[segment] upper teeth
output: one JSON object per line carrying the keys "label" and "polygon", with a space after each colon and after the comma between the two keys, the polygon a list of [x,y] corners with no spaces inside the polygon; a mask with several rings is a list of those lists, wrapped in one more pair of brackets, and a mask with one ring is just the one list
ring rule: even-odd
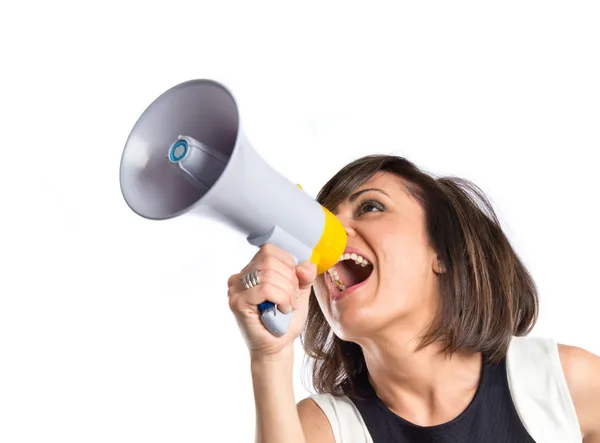
{"label": "upper teeth", "polygon": [[342,257],[337,261],[339,262],[345,260],[350,260],[348,259],[354,260],[357,265],[359,265],[359,264],[364,267],[370,264],[370,262],[365,258],[361,256],[354,253],[347,253],[342,255]]}
{"label": "upper teeth", "polygon": [[[354,260],[356,264],[365,267],[371,263],[365,258],[359,255],[353,253],[351,254],[348,253],[343,255],[338,261],[338,263],[345,260]],[[335,267],[331,267],[328,272],[333,278],[339,279],[339,275]]]}

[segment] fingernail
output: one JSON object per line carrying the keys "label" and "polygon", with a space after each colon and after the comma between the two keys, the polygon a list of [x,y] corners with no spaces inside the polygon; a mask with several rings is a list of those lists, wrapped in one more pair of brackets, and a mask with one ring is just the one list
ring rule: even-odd
{"label": "fingernail", "polygon": [[305,268],[309,269],[316,268],[316,266],[313,262],[308,260],[308,261],[303,262],[302,264]]}

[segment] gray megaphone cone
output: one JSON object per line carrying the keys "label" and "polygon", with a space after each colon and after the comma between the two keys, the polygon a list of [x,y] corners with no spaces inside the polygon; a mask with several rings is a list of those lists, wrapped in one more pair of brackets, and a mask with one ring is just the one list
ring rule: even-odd
{"label": "gray megaphone cone", "polygon": [[[125,144],[120,165],[120,183],[123,196],[130,209],[142,217],[153,220],[165,220],[186,214],[212,218],[226,224],[245,235],[250,244],[258,246],[268,243],[274,244],[288,251],[299,262],[310,260],[316,264],[318,273],[324,272],[336,263],[346,247],[346,233],[338,219],[312,198],[268,165],[252,147],[243,134],[237,103],[231,92],[220,83],[205,78],[185,82],[170,88],[149,105],[135,124]],[[262,323],[276,336],[284,335],[288,328],[292,314],[282,314],[269,300],[259,306]]]}

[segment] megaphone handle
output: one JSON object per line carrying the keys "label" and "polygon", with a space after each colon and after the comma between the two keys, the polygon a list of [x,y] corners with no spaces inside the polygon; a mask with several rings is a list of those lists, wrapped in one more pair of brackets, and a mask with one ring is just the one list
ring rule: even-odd
{"label": "megaphone handle", "polygon": [[264,326],[274,335],[280,337],[286,333],[290,323],[291,322],[292,312],[285,314],[280,311],[274,303],[267,301],[258,305],[258,309],[260,313],[260,319]]}
{"label": "megaphone handle", "polygon": [[[297,265],[300,261],[309,260],[312,254],[312,249],[308,247],[280,227],[276,225],[266,233],[258,235],[249,235],[247,239],[250,244],[257,246],[261,246],[267,243],[275,245],[289,252],[292,255]],[[278,310],[275,304],[269,301],[266,301],[258,305],[261,320],[265,327],[275,336],[281,336],[286,333],[291,321],[292,312],[285,314]]]}

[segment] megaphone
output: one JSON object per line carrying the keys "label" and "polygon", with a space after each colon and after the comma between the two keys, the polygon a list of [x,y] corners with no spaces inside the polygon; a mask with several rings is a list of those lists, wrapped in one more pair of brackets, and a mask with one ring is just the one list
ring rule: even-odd
{"label": "megaphone", "polygon": [[[250,244],[259,247],[267,243],[273,244],[289,252],[297,263],[308,260],[313,261],[319,275],[337,263],[346,246],[347,235],[339,219],[301,189],[268,165],[249,143],[242,130],[237,100],[228,88],[216,81],[208,79],[195,79],[173,86],[154,100],[140,116],[127,138],[120,162],[120,183],[122,195],[130,209],[140,216],[152,220],[168,220],[185,214],[214,219],[245,235]],[[286,333],[292,315],[282,313],[273,302],[266,300],[258,306],[262,323],[273,335],[280,336]]]}

